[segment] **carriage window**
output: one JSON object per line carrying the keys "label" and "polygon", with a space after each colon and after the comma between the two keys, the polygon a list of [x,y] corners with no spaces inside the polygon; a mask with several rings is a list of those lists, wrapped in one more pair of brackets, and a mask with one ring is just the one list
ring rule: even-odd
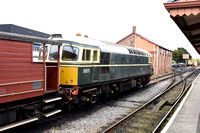
{"label": "carriage window", "polygon": [[93,51],[93,61],[97,61],[97,51],[95,51],[97,50]]}
{"label": "carriage window", "polygon": [[[43,60],[43,47],[40,47],[39,52],[39,60]],[[45,47],[45,61],[47,57],[47,55],[48,47],[46,45]]]}
{"label": "carriage window", "polygon": [[91,50],[88,50],[84,49],[83,51],[82,60],[85,61],[90,61]]}
{"label": "carriage window", "polygon": [[58,58],[58,46],[56,45],[52,45],[50,51],[49,56],[49,60],[57,60]]}
{"label": "carriage window", "polygon": [[64,46],[63,49],[62,56],[62,60],[67,61],[74,60],[78,60],[79,49],[76,47],[68,46]]}

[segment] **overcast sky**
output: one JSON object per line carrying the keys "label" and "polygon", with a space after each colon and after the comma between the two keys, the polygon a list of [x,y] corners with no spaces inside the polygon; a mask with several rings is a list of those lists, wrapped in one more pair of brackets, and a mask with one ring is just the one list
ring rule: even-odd
{"label": "overcast sky", "polygon": [[13,24],[51,34],[55,33],[59,33],[63,34],[64,38],[67,39],[73,36],[77,33],[81,33],[83,35],[87,35],[91,38],[113,42],[116,42],[128,35],[132,32],[132,26],[136,26],[136,32],[148,38],[152,41],[159,45],[171,50],[175,50],[178,47],[183,47],[195,58],[200,57],[196,51],[189,42],[170,17],[169,13],[167,11],[164,7],[163,3],[167,2],[167,0],[2,0],[1,5],[0,11],[1,13],[0,24]]}

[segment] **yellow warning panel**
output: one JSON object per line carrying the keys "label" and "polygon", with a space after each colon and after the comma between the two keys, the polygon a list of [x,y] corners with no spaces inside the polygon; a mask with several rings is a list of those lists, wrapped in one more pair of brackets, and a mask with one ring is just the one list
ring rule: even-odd
{"label": "yellow warning panel", "polygon": [[78,68],[76,67],[60,67],[60,85],[78,85]]}

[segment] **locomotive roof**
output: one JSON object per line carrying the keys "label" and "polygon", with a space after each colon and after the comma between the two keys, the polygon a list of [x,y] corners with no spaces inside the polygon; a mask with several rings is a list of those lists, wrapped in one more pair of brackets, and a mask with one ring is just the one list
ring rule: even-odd
{"label": "locomotive roof", "polygon": [[64,42],[69,43],[75,44],[88,46],[91,47],[98,47],[102,52],[111,53],[128,54],[133,54],[146,56],[150,56],[152,55],[148,52],[144,50],[137,48],[130,47],[117,44],[109,42],[97,40],[89,38],[85,38],[85,37],[78,36],[78,37],[73,38],[69,41],[65,40],[59,40],[64,43]]}
{"label": "locomotive roof", "polygon": [[4,32],[0,32],[0,39],[5,39],[18,41],[31,42],[43,43],[47,44],[58,45],[62,45],[62,42],[61,42],[57,40],[48,39],[39,37],[24,35],[12,33]]}

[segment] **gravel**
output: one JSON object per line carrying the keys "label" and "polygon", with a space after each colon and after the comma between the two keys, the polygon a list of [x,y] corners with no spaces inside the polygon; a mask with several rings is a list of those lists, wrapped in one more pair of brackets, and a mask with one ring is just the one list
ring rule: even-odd
{"label": "gravel", "polygon": [[[152,98],[158,94],[170,83],[171,79],[169,79],[158,83],[144,88],[136,89],[135,90],[124,93],[116,97],[111,98],[105,101],[101,101],[94,104],[92,104],[86,107],[82,110],[76,110],[69,113],[67,115],[64,119],[55,121],[56,122],[49,122],[49,124],[44,124],[24,132],[39,133],[88,133],[101,132],[109,126],[113,124],[131,112],[139,107],[144,103]],[[189,72],[187,72],[183,75],[185,76],[189,74]]]}
{"label": "gravel", "polygon": [[163,81],[161,82],[151,86],[134,90],[121,95],[116,98],[112,98],[106,101],[104,101],[98,102],[92,105],[90,105],[82,110],[77,110],[73,112],[68,114],[65,118],[60,121],[51,122],[51,124],[45,124],[39,127],[37,127],[26,132],[36,133],[40,132],[51,133],[88,133],[101,132],[107,127],[114,123],[128,114],[159,93],[164,89],[166,85],[168,85],[171,80],[172,79],[167,79],[169,80]]}

